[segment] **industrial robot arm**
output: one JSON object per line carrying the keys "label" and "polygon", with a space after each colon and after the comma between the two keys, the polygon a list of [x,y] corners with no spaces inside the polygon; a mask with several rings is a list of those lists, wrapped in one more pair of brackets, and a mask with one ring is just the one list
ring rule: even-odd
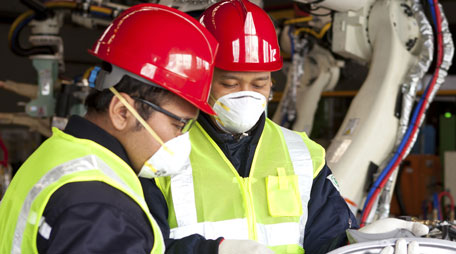
{"label": "industrial robot arm", "polygon": [[[365,214],[362,219],[362,223],[388,216],[392,190],[395,179],[395,170],[398,164],[409,151],[416,137],[416,130],[422,122],[424,113],[436,90],[444,80],[453,55],[453,44],[443,12],[435,1],[435,30],[441,32],[436,34],[438,43],[437,47],[439,54],[436,60],[438,68],[422,102],[416,106],[418,113],[411,115],[417,89],[429,67],[433,56],[434,33],[422,9],[420,0],[396,0],[334,1],[330,0],[322,1],[302,0],[298,2],[309,3],[338,11],[334,14],[333,25],[332,51],[344,57],[354,59],[369,66],[369,73],[363,85],[351,104],[343,123],[327,151],[327,160],[341,187],[341,194],[350,202],[353,213],[364,207]],[[388,183],[390,187],[382,195],[382,203],[379,207],[378,216],[374,217],[375,212],[380,190]],[[368,194],[365,191],[366,185],[373,177],[369,172],[377,173],[377,182]]]}
{"label": "industrial robot arm", "polygon": [[[341,185],[341,194],[358,206],[362,204],[365,193],[366,184],[369,180],[368,172],[370,168],[375,172],[384,162],[393,150],[399,133],[399,122],[401,112],[396,108],[397,101],[402,95],[402,89],[416,89],[417,82],[413,84],[404,84],[410,70],[420,62],[420,55],[429,51],[424,42],[430,43],[424,35],[420,34],[419,22],[416,17],[411,11],[413,3],[400,1],[380,0],[371,2],[359,11],[336,14],[334,24],[334,39],[333,50],[342,55],[364,61],[369,62],[369,73],[359,92],[352,102],[344,121],[328,149],[328,162]],[[420,64],[425,67],[419,73],[415,73],[418,82],[427,70],[430,58]],[[408,46],[408,41],[417,42]],[[356,39],[360,34],[366,37]],[[359,33],[360,28],[366,32]]]}

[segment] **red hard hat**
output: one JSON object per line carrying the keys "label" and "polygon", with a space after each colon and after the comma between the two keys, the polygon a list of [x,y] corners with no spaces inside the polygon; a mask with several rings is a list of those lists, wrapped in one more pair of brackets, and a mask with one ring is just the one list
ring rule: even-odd
{"label": "red hard hat", "polygon": [[180,96],[206,113],[215,114],[207,101],[209,95],[214,63],[218,44],[214,37],[199,23],[192,17],[178,10],[158,4],[139,4],[124,11],[117,17],[93,46],[90,52],[97,57],[105,61],[146,79]]}
{"label": "red hard hat", "polygon": [[216,67],[224,70],[233,71],[275,71],[281,69],[283,63],[280,54],[280,50],[274,25],[266,12],[254,4],[246,0],[224,0],[209,7],[201,16],[200,21],[215,37],[220,44],[215,63]]}

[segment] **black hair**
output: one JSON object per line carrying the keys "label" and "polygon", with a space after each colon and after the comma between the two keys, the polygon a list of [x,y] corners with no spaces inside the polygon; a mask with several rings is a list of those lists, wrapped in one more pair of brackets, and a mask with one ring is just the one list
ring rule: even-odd
{"label": "black hair", "polygon": [[[123,93],[149,101],[159,106],[172,99],[175,95],[169,91],[157,86],[153,86],[145,83],[132,77],[125,75],[114,87],[119,93]],[[114,95],[108,88],[100,91],[93,89],[85,100],[85,106],[86,104],[88,114],[97,113],[105,113],[107,112],[111,101]],[[137,101],[135,103],[135,107],[141,117],[146,120],[151,116],[153,109],[144,103]]]}

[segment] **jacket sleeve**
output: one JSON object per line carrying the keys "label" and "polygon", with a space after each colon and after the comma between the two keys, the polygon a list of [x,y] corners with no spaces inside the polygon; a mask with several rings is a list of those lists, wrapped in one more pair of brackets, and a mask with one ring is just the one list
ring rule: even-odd
{"label": "jacket sleeve", "polygon": [[308,207],[308,218],[305,229],[304,248],[307,254],[326,253],[341,246],[346,245],[347,241],[345,230],[351,228],[359,228],[355,217],[350,210],[332,181],[327,178],[333,173],[326,164],[324,167],[314,179],[311,191],[311,195]]}
{"label": "jacket sleeve", "polygon": [[147,217],[140,207],[129,197],[122,192],[102,182],[77,182],[64,185],[53,194],[46,206],[43,216],[43,220],[37,238],[37,246],[39,253],[150,253],[154,243],[154,236]]}
{"label": "jacket sleeve", "polygon": [[143,187],[145,198],[151,213],[157,222],[162,232],[166,247],[166,254],[180,253],[193,254],[191,253],[200,254],[217,254],[219,245],[223,238],[221,237],[215,240],[209,240],[198,234],[191,235],[181,239],[174,239],[170,238],[170,228],[168,222],[168,209],[166,201],[161,191],[156,185],[154,180],[139,177],[140,181]]}

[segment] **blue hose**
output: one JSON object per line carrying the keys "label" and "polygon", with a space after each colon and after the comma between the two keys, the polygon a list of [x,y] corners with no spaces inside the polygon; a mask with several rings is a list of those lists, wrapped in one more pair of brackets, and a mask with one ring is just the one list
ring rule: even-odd
{"label": "blue hose", "polygon": [[34,19],[35,15],[31,15],[31,16],[25,19],[19,24],[17,26],[14,31],[11,39],[12,41],[11,45],[14,51],[15,48],[16,49],[14,42],[15,42],[18,35],[19,31],[33,19]]}
{"label": "blue hose", "polygon": [[288,35],[290,40],[291,48],[291,60],[293,59],[294,51],[295,51],[294,46],[294,38],[292,34],[292,31],[291,26],[288,32]]}
{"label": "blue hose", "polygon": [[436,31],[437,29],[437,21],[436,17],[435,6],[433,0],[428,0],[428,2],[431,8],[429,9],[431,9],[431,13],[433,21],[433,23],[435,27]]}
{"label": "blue hose", "polygon": [[[424,92],[417,106],[414,110],[411,122],[408,127],[406,133],[403,138],[400,144],[398,149],[393,157],[374,183],[369,192],[363,207],[363,211],[365,210],[367,205],[371,199],[375,191],[388,173],[395,162],[398,158],[405,145],[410,137],[411,133],[416,122],[417,117],[425,98],[428,97],[428,91],[431,83],[434,78],[435,73],[428,83]],[[428,1],[432,8],[431,9],[432,16],[436,30],[437,30],[436,16],[435,11],[435,6],[432,0],[428,0]]]}
{"label": "blue hose", "polygon": [[438,215],[438,219],[441,220],[442,220],[441,215],[441,210],[438,197],[438,193],[437,195],[436,191],[433,195],[433,208],[437,210],[438,214],[436,215]]}
{"label": "blue hose", "polygon": [[431,79],[428,84],[425,91],[413,113],[412,119],[404,136],[400,144],[398,149],[393,157],[385,168],[381,173],[370,190],[366,199],[363,210],[365,209],[369,201],[372,197],[373,194],[380,184],[381,182],[391,169],[394,163],[398,158],[405,145],[410,137],[412,131],[417,119],[419,111],[423,103],[425,97],[428,92],[429,87],[432,80],[433,79]]}

